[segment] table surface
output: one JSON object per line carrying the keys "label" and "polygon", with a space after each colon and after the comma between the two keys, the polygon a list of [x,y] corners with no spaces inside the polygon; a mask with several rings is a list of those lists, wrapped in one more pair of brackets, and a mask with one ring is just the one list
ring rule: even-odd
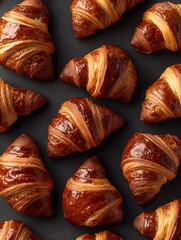
{"label": "table surface", "polygon": [[[46,106],[26,117],[20,119],[6,132],[0,135],[0,154],[2,154],[6,149],[17,137],[23,133],[30,135],[35,141],[40,150],[42,159],[53,179],[55,186],[53,193],[53,202],[55,214],[54,218],[50,219],[41,219],[18,213],[12,210],[4,199],[0,197],[0,221],[15,219],[20,220],[27,224],[41,239],[48,240],[56,240],[60,239],[73,240],[78,236],[85,233],[94,233],[105,229],[109,229],[116,232],[126,240],[142,240],[147,239],[139,234],[132,226],[133,219],[140,213],[146,210],[152,210],[176,198],[181,197],[181,192],[180,188],[181,176],[180,169],[178,176],[173,180],[164,185],[159,193],[154,199],[142,207],[138,206],[134,200],[127,183],[120,168],[120,158],[126,142],[131,135],[137,132],[145,132],[157,134],[161,133],[163,134],[170,133],[181,137],[180,126],[180,119],[172,119],[153,124],[144,124],[140,122],[139,116],[146,89],[156,80],[167,67],[180,62],[181,58],[180,52],[161,51],[150,55],[142,54],[135,51],[130,45],[130,41],[135,28],[140,21],[144,11],[154,3],[159,2],[154,0],[145,2],[138,5],[123,15],[121,19],[106,29],[98,32],[94,35],[82,40],[75,39],[72,29],[71,20],[71,14],[69,8],[72,0],[45,0],[51,14],[51,21],[49,26],[49,30],[55,43],[55,51],[53,58],[56,74],[55,78],[51,81],[42,81],[32,80],[24,76],[21,76],[4,67],[0,67],[0,77],[15,87],[31,89],[38,92],[46,97],[48,102]],[[64,157],[53,160],[48,158],[47,153],[47,128],[49,123],[57,113],[62,103],[73,97],[87,97],[97,103],[111,108],[121,115],[126,119],[126,123],[124,127],[114,132],[95,148],[82,153],[77,153],[67,157]],[[62,194],[62,190],[66,182],[83,162],[87,158],[93,155],[98,155],[101,159],[108,178],[111,182],[121,193],[123,197],[123,203],[124,219],[121,223],[105,226],[91,228],[85,227],[81,227],[68,223],[64,218],[61,202]],[[58,78],[60,71],[67,62],[74,57],[82,56],[91,51],[99,47],[104,44],[116,44],[129,53],[130,57],[135,65],[138,73],[138,80],[134,97],[129,105],[110,100],[95,100],[87,93],[85,89],[78,89],[77,87],[63,83]],[[10,1],[2,0],[0,4],[0,15],[9,10],[22,1],[16,0]],[[181,1],[174,1],[173,2],[178,3]]]}

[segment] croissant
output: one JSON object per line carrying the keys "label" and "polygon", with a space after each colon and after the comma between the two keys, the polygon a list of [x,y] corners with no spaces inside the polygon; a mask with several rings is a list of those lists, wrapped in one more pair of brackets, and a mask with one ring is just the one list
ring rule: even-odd
{"label": "croissant", "polygon": [[153,5],[143,14],[143,20],[137,27],[131,41],[131,45],[138,51],[143,53],[150,54],[150,53],[164,49],[167,49],[173,51],[177,51],[181,49],[181,39],[180,35],[181,31],[181,4],[176,4],[169,2],[160,2],[162,3],[157,3]]}
{"label": "croissant", "polygon": [[52,64],[51,56],[54,51],[54,45],[51,37],[48,31],[48,24],[50,16],[49,12],[46,6],[42,0],[25,0],[20,4],[19,4],[9,11],[4,14],[0,20],[0,64],[5,66],[15,71],[16,73],[25,75],[31,78],[39,79],[41,80],[52,79],[54,74],[54,68]]}
{"label": "croissant", "polygon": [[75,239],[78,240],[124,240],[121,238],[113,232],[112,231],[104,230],[106,231],[102,231],[97,233],[93,235],[89,234],[85,234]]}
{"label": "croissant", "polygon": [[71,4],[70,8],[72,15],[72,20],[73,30],[76,38],[79,39],[84,38],[94,33],[99,29],[103,29],[107,27],[121,18],[123,13],[127,11],[134,6],[139,3],[145,1],[143,0],[114,0],[116,1],[108,0],[72,0],[72,4]]}
{"label": "croissant", "polygon": [[120,194],[116,188],[112,185],[110,183],[105,176],[105,172],[98,157],[94,156],[94,157],[87,159],[79,168],[73,176],[67,182],[64,188],[62,198],[62,203],[65,219],[70,222],[80,226],[87,226],[91,227],[99,225],[103,225],[121,221],[123,217],[121,206],[122,202],[122,198]]}
{"label": "croissant", "polygon": [[140,205],[144,204],[152,199],[160,190],[163,184],[165,184],[168,180],[172,180],[176,177],[178,172],[179,162],[181,159],[181,140],[177,137],[173,135],[168,134],[164,135],[157,135],[142,133],[136,133],[129,139],[126,145],[121,158],[121,165],[124,175],[128,182],[130,188],[137,203]]}
{"label": "croissant", "polygon": [[44,97],[30,90],[21,89],[15,88],[6,83],[5,82],[4,80],[0,79],[0,132],[3,132],[7,130],[18,118],[18,117],[23,116],[29,115],[32,111],[39,108],[45,104],[46,100]]}
{"label": "croissant", "polygon": [[5,198],[11,207],[16,211],[38,217],[49,217],[53,215],[51,204],[51,191],[53,188],[53,183],[51,178],[49,174],[45,168],[41,160],[39,151],[34,142],[31,138],[24,134],[23,134],[14,141],[0,157],[0,195]]}
{"label": "croissant", "polygon": [[155,240],[177,240],[181,239],[181,225],[180,221],[181,217],[181,199],[177,199],[175,200],[170,202],[158,208],[154,211],[143,212],[143,213],[136,217],[133,223],[133,226],[142,234],[151,238]]}
{"label": "croissant", "polygon": [[69,100],[64,102],[59,110],[58,114],[54,118],[50,123],[48,127],[48,140],[47,142],[48,154],[50,158],[54,158],[68,155],[76,151],[80,152],[85,151],[96,146],[107,136],[112,132],[117,129],[121,127],[124,123],[124,119],[118,115],[110,109],[106,107],[98,105],[94,103],[90,100],[86,98],[73,98]]}
{"label": "croissant", "polygon": [[157,81],[156,81],[147,89],[145,99],[142,105],[142,108],[140,116],[140,120],[145,123],[151,123],[155,122],[162,121],[169,118],[174,118],[181,117],[181,64],[177,64],[169,67],[165,70]]}
{"label": "croissant", "polygon": [[134,92],[137,79],[137,74],[135,68],[128,55],[128,54],[118,47],[111,45],[103,45],[103,46],[89,53],[83,57],[74,58],[65,66],[60,75],[60,78],[64,81],[68,83],[72,83],[79,87],[86,87],[87,90],[93,97],[103,99],[110,98],[115,99],[122,102],[129,102],[132,97]]}
{"label": "croissant", "polygon": [[0,222],[0,239],[3,240],[24,240],[22,239],[31,240],[39,240],[39,238],[31,232],[27,226],[23,223],[21,221],[13,220],[9,220],[11,221]]}

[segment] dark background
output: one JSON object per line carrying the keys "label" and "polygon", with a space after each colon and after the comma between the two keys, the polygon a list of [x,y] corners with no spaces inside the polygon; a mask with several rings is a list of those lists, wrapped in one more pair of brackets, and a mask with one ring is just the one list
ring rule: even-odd
{"label": "dark background", "polygon": [[[98,32],[94,35],[82,40],[75,39],[72,29],[71,20],[71,14],[69,8],[71,0],[44,0],[49,8],[51,15],[51,21],[49,26],[49,30],[55,43],[55,52],[53,57],[56,73],[55,79],[51,81],[41,81],[31,80],[26,77],[17,75],[16,73],[3,67],[0,67],[0,77],[15,87],[31,89],[38,92],[46,97],[48,101],[47,105],[43,108],[26,117],[20,119],[5,133],[0,133],[0,154],[2,154],[6,149],[20,134],[25,133],[31,136],[37,144],[40,150],[43,161],[51,175],[55,184],[55,189],[53,193],[55,216],[53,219],[41,219],[18,213],[12,210],[3,198],[0,198],[0,221],[15,219],[20,220],[27,224],[41,239],[48,240],[56,240],[60,239],[73,240],[78,236],[85,233],[94,233],[101,230],[110,229],[115,231],[126,240],[142,240],[147,239],[139,234],[132,226],[133,219],[140,213],[145,210],[152,210],[163,204],[181,196],[180,181],[181,183],[181,170],[176,178],[163,186],[160,192],[156,197],[143,207],[139,207],[134,200],[120,168],[120,158],[126,142],[130,136],[136,132],[163,133],[175,134],[181,138],[180,123],[180,119],[172,119],[162,122],[154,124],[142,124],[139,120],[139,116],[142,102],[144,98],[145,91],[161,74],[168,66],[181,62],[181,55],[180,51],[175,53],[170,52],[166,50],[148,55],[138,53],[130,45],[130,41],[135,28],[140,21],[144,11],[154,3],[159,1],[146,1],[138,5],[124,15],[117,23],[113,24],[108,28]],[[46,149],[47,139],[47,128],[49,123],[55,115],[63,102],[72,97],[88,97],[98,103],[109,107],[123,116],[126,120],[126,124],[122,129],[118,130],[105,139],[99,146],[86,152],[74,154],[70,156],[52,160],[48,158]],[[101,158],[109,180],[122,193],[123,201],[124,221],[118,224],[106,226],[90,228],[86,227],[79,227],[68,223],[64,218],[61,203],[61,198],[62,190],[66,182],[85,159],[96,154]],[[58,79],[58,75],[63,67],[71,58],[83,55],[101,46],[103,44],[115,44],[127,51],[136,67],[138,75],[138,81],[134,97],[130,104],[124,104],[114,101],[108,100],[102,101],[93,99],[84,89],[79,89],[72,85],[65,84]],[[0,3],[0,17],[5,12],[21,2],[20,0],[2,0]],[[175,3],[180,3],[180,1],[172,1]]]}

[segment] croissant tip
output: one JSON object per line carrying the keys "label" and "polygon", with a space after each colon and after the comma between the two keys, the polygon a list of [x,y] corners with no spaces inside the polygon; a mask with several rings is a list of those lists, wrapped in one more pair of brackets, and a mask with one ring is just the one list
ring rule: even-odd
{"label": "croissant tip", "polygon": [[133,48],[135,48],[136,51],[140,53],[150,54],[152,52],[150,48],[149,44],[146,40],[146,38],[143,44],[143,42],[142,42],[140,38],[140,34],[137,32],[140,31],[136,29],[136,30],[133,36],[132,37],[130,44]]}
{"label": "croissant tip", "polygon": [[87,168],[92,166],[96,167],[94,166],[99,166],[100,167],[101,166],[102,167],[101,161],[97,156],[93,156],[85,160],[83,164],[82,163],[81,167],[87,167]]}
{"label": "croissant tip", "polygon": [[21,144],[25,145],[29,145],[31,142],[31,144],[34,143],[33,139],[29,136],[26,134],[22,134],[14,140],[13,144],[18,145],[20,144],[23,145]]}
{"label": "croissant tip", "polygon": [[64,81],[67,82],[71,82],[72,79],[73,81],[73,75],[72,70],[70,64],[71,63],[67,63],[63,69],[62,70],[59,76],[59,79]]}
{"label": "croissant tip", "polygon": [[149,122],[145,119],[147,119],[145,116],[145,115],[143,111],[141,111],[140,116],[140,120],[142,123],[146,123]]}
{"label": "croissant tip", "polygon": [[38,106],[38,108],[44,105],[47,101],[45,97],[41,95],[38,95],[36,102],[36,103]]}
{"label": "croissant tip", "polygon": [[141,214],[139,215],[134,219],[133,223],[133,227],[138,231],[142,233],[143,232],[144,224],[144,216],[145,215]]}
{"label": "croissant tip", "polygon": [[153,123],[157,121],[155,117],[151,115],[153,114],[148,110],[150,109],[145,109],[143,106],[142,109],[140,113],[140,120],[141,122],[146,124],[147,123]]}

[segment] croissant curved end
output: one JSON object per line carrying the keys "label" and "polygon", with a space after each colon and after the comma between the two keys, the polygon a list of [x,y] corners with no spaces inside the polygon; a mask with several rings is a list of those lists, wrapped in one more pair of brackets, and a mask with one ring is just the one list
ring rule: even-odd
{"label": "croissant curved end", "polygon": [[130,45],[136,49],[136,51],[143,53],[144,53],[148,54],[152,52],[149,49],[148,42],[145,41],[144,43],[146,42],[147,44],[143,44],[142,40],[141,42],[140,34],[139,33],[140,31],[137,27],[135,31],[135,32],[131,40],[131,41]]}
{"label": "croissant curved end", "polygon": [[60,79],[68,83],[72,83],[73,81],[73,73],[70,65],[70,61],[69,63],[65,65],[65,66],[61,72],[59,76],[59,80]]}
{"label": "croissant curved end", "polygon": [[143,233],[144,225],[144,216],[145,215],[141,214],[139,215],[134,219],[133,223],[133,227],[140,232]]}
{"label": "croissant curved end", "polygon": [[163,114],[159,106],[154,104],[154,103],[146,99],[145,99],[142,105],[142,109],[140,113],[140,121],[143,123],[153,123],[165,120],[169,117],[167,115]]}
{"label": "croissant curved end", "polygon": [[27,100],[26,107],[26,111],[27,109],[26,115],[30,114],[31,112],[38,109],[44,105],[45,105],[45,104],[47,101],[45,97],[41,95],[37,94],[36,93],[33,99],[33,101],[29,101],[29,103]]}

